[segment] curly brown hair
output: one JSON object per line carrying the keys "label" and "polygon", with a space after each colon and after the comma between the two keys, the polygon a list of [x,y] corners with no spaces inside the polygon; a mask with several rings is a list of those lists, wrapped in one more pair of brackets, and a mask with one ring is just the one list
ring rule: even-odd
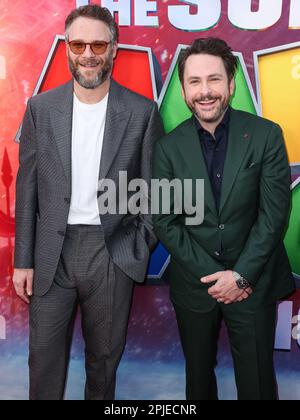
{"label": "curly brown hair", "polygon": [[193,55],[204,54],[212,55],[222,58],[228,77],[230,82],[234,77],[238,67],[238,61],[231,49],[224,40],[217,38],[211,38],[204,38],[196,39],[191,46],[183,51],[180,56],[179,61],[179,76],[182,86],[184,83],[184,75],[186,63],[189,57]]}
{"label": "curly brown hair", "polygon": [[109,28],[111,33],[112,39],[112,43],[118,43],[119,37],[119,30],[118,26],[109,10],[106,8],[95,5],[86,5],[88,6],[83,6],[73,10],[68,16],[65,23],[66,39],[68,39],[68,31],[73,22],[79,17],[83,17],[98,20],[106,24]]}

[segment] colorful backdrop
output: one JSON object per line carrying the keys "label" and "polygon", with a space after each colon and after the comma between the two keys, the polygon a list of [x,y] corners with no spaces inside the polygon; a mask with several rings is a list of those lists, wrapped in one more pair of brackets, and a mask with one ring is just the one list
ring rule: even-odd
{"label": "colorful backdrop", "polygon": [[[114,69],[114,77],[121,83],[158,101],[167,132],[190,115],[181,98],[177,70],[179,51],[197,37],[216,36],[224,38],[232,47],[238,56],[240,65],[236,80],[237,88],[232,106],[272,119],[281,124],[284,130],[291,165],[293,205],[286,243],[296,280],[300,280],[300,228],[299,224],[300,198],[300,151],[298,134],[299,130],[300,88],[300,0],[205,0],[191,1],[169,0],[104,0],[91,2],[110,8],[120,25],[120,49]],[[17,300],[11,285],[13,267],[15,182],[18,165],[18,132],[29,97],[62,83],[70,78],[66,65],[62,35],[65,17],[74,7],[89,3],[84,0],[0,0],[0,372],[0,399],[27,399],[28,375],[27,367],[28,329],[27,307]],[[184,399],[184,365],[173,311],[169,302],[167,280],[168,254],[160,245],[153,255],[149,269],[149,283],[136,289],[125,356],[120,367],[117,396],[121,399]],[[300,291],[279,306],[276,346],[276,365],[278,374],[281,399],[300,399]],[[83,365],[83,346],[78,322],[75,333],[67,395],[68,399],[81,399],[83,395],[84,372]],[[223,330],[220,348],[218,374],[221,398],[230,399],[236,396],[232,371],[232,364],[225,332]]]}

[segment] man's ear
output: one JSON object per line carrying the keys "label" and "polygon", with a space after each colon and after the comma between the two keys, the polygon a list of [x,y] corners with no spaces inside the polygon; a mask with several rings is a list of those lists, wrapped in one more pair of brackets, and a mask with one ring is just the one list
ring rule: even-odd
{"label": "man's ear", "polygon": [[113,49],[113,57],[115,60],[118,50],[118,44],[116,44],[118,43],[114,44]]}
{"label": "man's ear", "polygon": [[183,99],[185,99],[185,92],[184,87],[185,86],[181,85],[181,91]]}
{"label": "man's ear", "polygon": [[229,88],[230,92],[230,96],[234,96],[233,95],[235,91],[236,87],[235,79],[233,77],[232,80],[230,82]]}
{"label": "man's ear", "polygon": [[65,36],[65,43],[66,51],[65,49],[66,53],[67,58],[68,56],[68,47],[69,49],[68,42],[68,38],[66,34]]}

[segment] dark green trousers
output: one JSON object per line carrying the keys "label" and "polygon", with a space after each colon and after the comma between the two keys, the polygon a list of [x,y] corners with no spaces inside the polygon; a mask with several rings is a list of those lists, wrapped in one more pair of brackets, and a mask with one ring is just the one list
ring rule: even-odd
{"label": "dark green trousers", "polygon": [[229,305],[218,305],[210,313],[191,312],[174,304],[186,363],[187,387],[187,400],[218,400],[218,392],[215,371],[217,360],[218,341],[222,320],[224,320],[228,331],[234,365],[236,382],[239,400],[278,400],[277,387],[273,360],[276,324],[276,305],[269,306],[258,310],[249,309],[248,305],[244,303]]}

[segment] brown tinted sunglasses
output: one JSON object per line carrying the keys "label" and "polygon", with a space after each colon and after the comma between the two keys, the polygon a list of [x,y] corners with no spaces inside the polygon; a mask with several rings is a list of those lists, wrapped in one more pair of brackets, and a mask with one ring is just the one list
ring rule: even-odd
{"label": "brown tinted sunglasses", "polygon": [[76,40],[68,42],[68,44],[72,52],[76,55],[83,55],[85,51],[88,44],[95,55],[100,55],[104,54],[107,50],[108,46],[111,42],[99,41],[95,41],[91,43],[86,43],[82,41],[78,41]]}

